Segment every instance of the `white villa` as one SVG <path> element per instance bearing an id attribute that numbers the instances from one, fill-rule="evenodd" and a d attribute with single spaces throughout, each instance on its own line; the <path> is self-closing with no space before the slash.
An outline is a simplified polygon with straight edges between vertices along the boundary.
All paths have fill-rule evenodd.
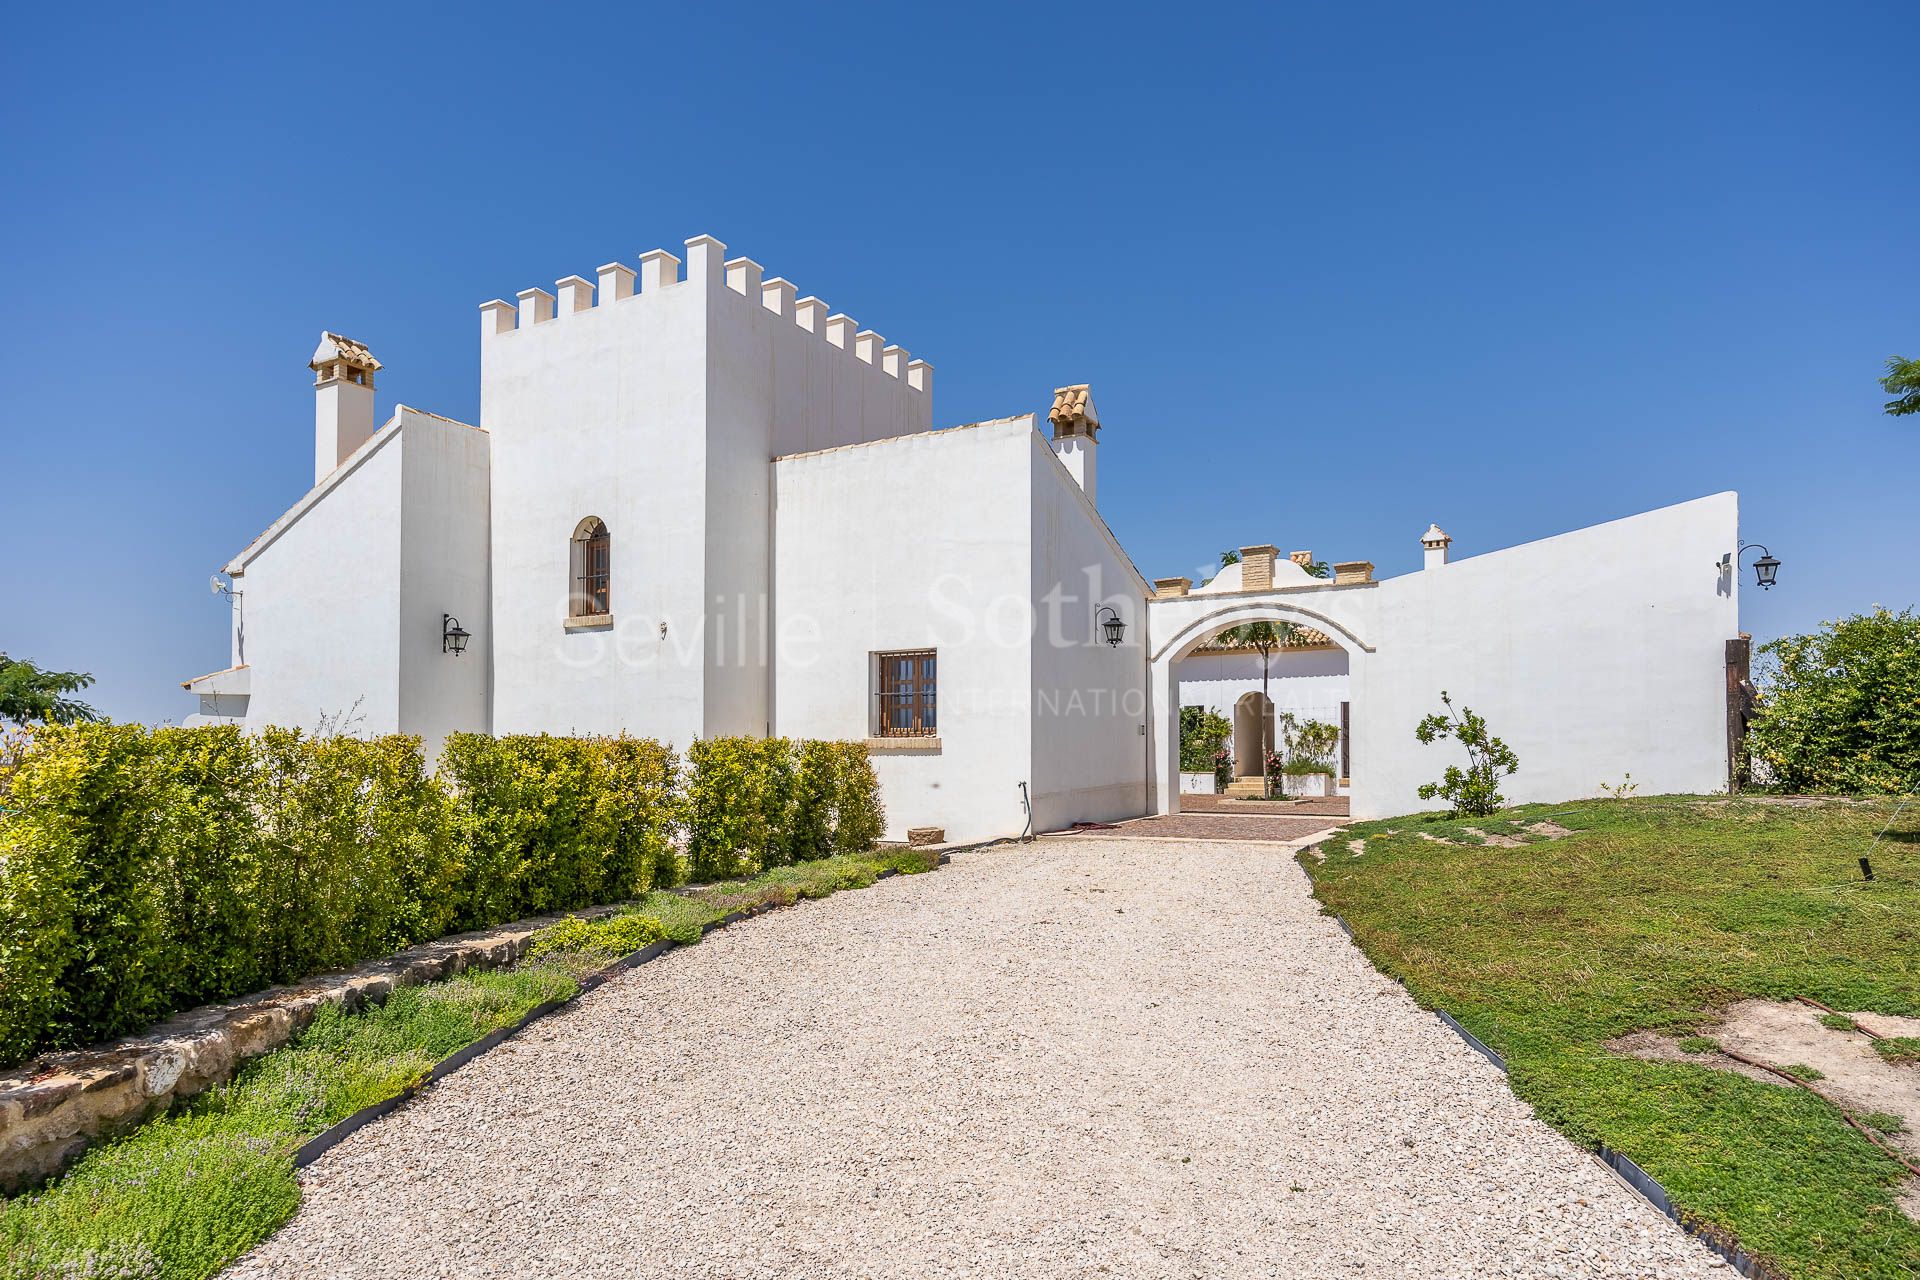
<path id="1" fill-rule="evenodd" d="M 1504 791 L 1517 802 L 1589 796 L 1630 772 L 1643 793 L 1723 790 L 1729 769 L 1727 672 L 1738 640 L 1737 499 L 1729 492 L 1486 555 L 1454 559 L 1445 533 L 1428 528 L 1423 571 L 1380 581 L 1364 560 L 1312 574 L 1313 556 L 1255 544 L 1208 582 L 1143 578 L 1099 515 L 1096 484 L 1101 420 L 1085 385 L 1057 390 L 1044 436 L 1034 414 L 934 430 L 930 365 L 704 235 L 678 255 L 663 250 L 481 307 L 481 423 L 472 426 L 399 405 L 377 426 L 372 353 L 330 332 L 315 350 L 315 486 L 231 561 L 232 663 L 184 685 L 199 698 L 199 721 L 419 734 L 430 753 L 452 731 L 630 733 L 674 743 L 732 734 L 866 739 L 881 780 L 891 836 L 923 826 L 966 840 L 1179 810 L 1178 708 L 1210 705 L 1235 720 L 1240 771 L 1258 773 L 1258 718 L 1273 709 L 1340 725 L 1339 784 L 1360 817 L 1418 809 L 1417 787 L 1455 758 L 1412 734 L 1444 690 L 1486 715 L 1523 763 Z M 1294 623 L 1296 639 L 1273 657 L 1266 708 L 1258 656 L 1219 643 L 1223 630 L 1259 619 Z"/>

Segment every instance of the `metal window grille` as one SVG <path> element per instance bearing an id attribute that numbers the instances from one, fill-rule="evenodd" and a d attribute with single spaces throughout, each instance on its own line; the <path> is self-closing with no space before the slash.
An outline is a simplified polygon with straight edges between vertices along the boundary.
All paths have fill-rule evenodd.
<path id="1" fill-rule="evenodd" d="M 576 560 L 577 566 L 572 614 L 577 617 L 604 616 L 610 614 L 610 536 L 604 522 L 595 520 L 577 536 Z"/>
<path id="2" fill-rule="evenodd" d="M 932 736 L 937 734 L 936 659 L 935 650 L 878 654 L 878 736 L 889 737 Z"/>

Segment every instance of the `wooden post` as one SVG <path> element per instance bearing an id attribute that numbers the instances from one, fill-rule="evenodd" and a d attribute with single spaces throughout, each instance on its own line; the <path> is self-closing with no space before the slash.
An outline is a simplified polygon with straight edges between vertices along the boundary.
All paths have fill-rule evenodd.
<path id="1" fill-rule="evenodd" d="M 1729 794 L 1737 793 L 1751 780 L 1746 745 L 1747 731 L 1754 707 L 1755 692 L 1750 680 L 1751 635 L 1743 633 L 1736 638 L 1726 641 L 1727 778 Z"/>

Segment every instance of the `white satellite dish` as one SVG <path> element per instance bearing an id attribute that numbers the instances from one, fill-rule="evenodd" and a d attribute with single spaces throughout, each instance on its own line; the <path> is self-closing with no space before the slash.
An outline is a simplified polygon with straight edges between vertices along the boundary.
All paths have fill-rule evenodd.
<path id="1" fill-rule="evenodd" d="M 209 586 L 211 594 L 218 595 L 231 595 L 231 586 L 218 572 L 209 577 Z"/>

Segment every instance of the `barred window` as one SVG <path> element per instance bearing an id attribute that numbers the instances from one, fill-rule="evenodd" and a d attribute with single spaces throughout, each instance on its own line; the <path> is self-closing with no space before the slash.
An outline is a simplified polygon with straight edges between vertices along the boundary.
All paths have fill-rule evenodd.
<path id="1" fill-rule="evenodd" d="M 931 650 L 877 654 L 878 689 L 877 737 L 935 736 L 937 732 L 936 696 L 936 652 Z"/>
<path id="2" fill-rule="evenodd" d="M 590 516 L 577 526 L 572 543 L 571 570 L 570 617 L 604 617 L 610 613 L 610 536 L 604 521 Z"/>

